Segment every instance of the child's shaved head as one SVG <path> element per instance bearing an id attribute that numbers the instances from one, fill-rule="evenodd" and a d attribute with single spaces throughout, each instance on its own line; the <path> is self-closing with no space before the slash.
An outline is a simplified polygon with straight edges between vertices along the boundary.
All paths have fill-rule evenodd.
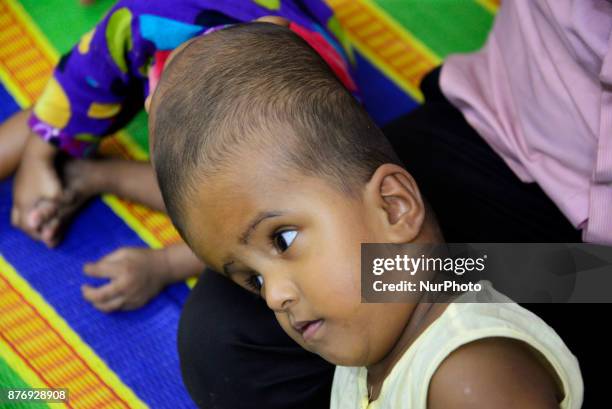
<path id="1" fill-rule="evenodd" d="M 287 28 L 267 23 L 252 23 L 233 26 L 195 39 L 178 53 L 164 73 L 153 102 L 150 131 L 153 137 L 153 158 L 160 186 L 168 212 L 179 229 L 183 232 L 182 209 L 204 178 L 221 174 L 231 166 L 235 168 L 237 162 L 248 160 L 247 154 L 266 157 L 271 166 L 276 168 L 280 177 L 288 170 L 298 171 L 306 175 L 320 177 L 347 194 L 356 195 L 380 165 L 399 162 L 387 140 L 360 105 L 338 80 L 322 58 L 303 40 Z"/>
<path id="2" fill-rule="evenodd" d="M 151 112 L 154 163 L 167 210 L 184 239 L 206 265 L 246 289 L 262 296 L 285 332 L 306 349 L 337 365 L 366 366 L 381 361 L 396 345 L 415 306 L 409 303 L 373 304 L 361 303 L 361 243 L 436 243 L 442 239 L 434 219 L 430 219 L 415 180 L 399 163 L 385 137 L 315 51 L 290 29 L 272 24 L 257 23 L 231 27 L 191 41 L 171 62 L 152 101 Z"/>

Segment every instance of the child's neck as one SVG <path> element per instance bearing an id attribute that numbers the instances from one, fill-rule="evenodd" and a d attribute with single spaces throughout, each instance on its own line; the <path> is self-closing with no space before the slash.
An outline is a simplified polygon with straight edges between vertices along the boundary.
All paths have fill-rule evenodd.
<path id="1" fill-rule="evenodd" d="M 387 355 L 380 361 L 367 367 L 367 387 L 369 394 L 369 400 L 373 401 L 377 399 L 380 393 L 384 381 L 403 354 L 412 344 L 448 307 L 448 303 L 444 303 L 444 299 L 427 299 L 418 303 L 416 307 L 412 312 L 402 333 L 395 344 Z M 430 211 L 426 213 L 426 220 L 419 235 L 413 242 L 428 243 L 444 243 L 444 238 L 433 212 Z"/>
<path id="2" fill-rule="evenodd" d="M 448 306 L 446 303 L 429 303 L 419 303 L 412 313 L 400 337 L 387 355 L 380 361 L 367 367 L 367 386 L 369 394 L 369 401 L 373 401 L 377 399 L 380 393 L 384 381 L 404 353 L 423 332 L 430 325 L 445 311 Z"/>

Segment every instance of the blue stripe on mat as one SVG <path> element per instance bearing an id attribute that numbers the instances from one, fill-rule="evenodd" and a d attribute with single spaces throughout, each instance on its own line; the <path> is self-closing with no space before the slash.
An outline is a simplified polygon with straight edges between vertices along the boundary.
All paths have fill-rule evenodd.
<path id="1" fill-rule="evenodd" d="M 363 103 L 366 110 L 370 115 L 378 126 L 382 127 L 400 116 L 409 112 L 420 104 L 415 101 L 377 68 L 359 53 L 355 51 L 355 59 L 356 65 L 354 75 L 355 82 L 358 86 Z"/>
<path id="2" fill-rule="evenodd" d="M 82 211 L 72 224 L 62 244 L 52 251 L 11 227 L 9 221 L 12 181 L 0 182 L 0 252 L 15 268 L 56 310 L 69 324 L 143 401 L 154 408 L 187 408 L 194 407 L 182 384 L 176 346 L 176 337 L 180 310 L 189 290 L 185 284 L 172 286 L 145 307 L 137 311 L 105 314 L 96 310 L 81 297 L 80 286 L 85 283 L 101 283 L 83 275 L 82 266 L 85 262 L 97 260 L 120 246 L 146 246 L 132 230 L 99 199 L 95 200 Z"/>
<path id="3" fill-rule="evenodd" d="M 0 123 L 2 122 L 19 109 L 19 107 L 12 97 L 8 92 L 2 83 L 0 83 Z"/>

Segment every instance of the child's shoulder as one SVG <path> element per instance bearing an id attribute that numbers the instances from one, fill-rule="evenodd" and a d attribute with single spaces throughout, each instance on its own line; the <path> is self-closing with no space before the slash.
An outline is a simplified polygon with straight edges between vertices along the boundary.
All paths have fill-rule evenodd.
<path id="1" fill-rule="evenodd" d="M 562 388 L 554 370 L 540 354 L 523 342 L 507 338 L 496 337 L 477 340 L 461 346 L 446 357 L 431 379 L 428 396 L 428 409 L 443 408 L 448 409 L 459 408 L 558 408 L 563 396 Z"/>

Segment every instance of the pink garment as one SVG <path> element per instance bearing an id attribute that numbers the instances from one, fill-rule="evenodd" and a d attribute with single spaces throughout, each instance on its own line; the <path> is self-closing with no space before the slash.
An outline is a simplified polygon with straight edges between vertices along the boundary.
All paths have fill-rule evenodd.
<path id="1" fill-rule="evenodd" d="M 523 182 L 537 182 L 575 227 L 582 229 L 585 241 L 612 245 L 612 2 L 604 0 L 503 0 L 494 27 L 484 48 L 474 54 L 449 56 L 442 70 L 440 85 L 447 98 L 462 111 L 467 120 L 504 160 Z"/>

